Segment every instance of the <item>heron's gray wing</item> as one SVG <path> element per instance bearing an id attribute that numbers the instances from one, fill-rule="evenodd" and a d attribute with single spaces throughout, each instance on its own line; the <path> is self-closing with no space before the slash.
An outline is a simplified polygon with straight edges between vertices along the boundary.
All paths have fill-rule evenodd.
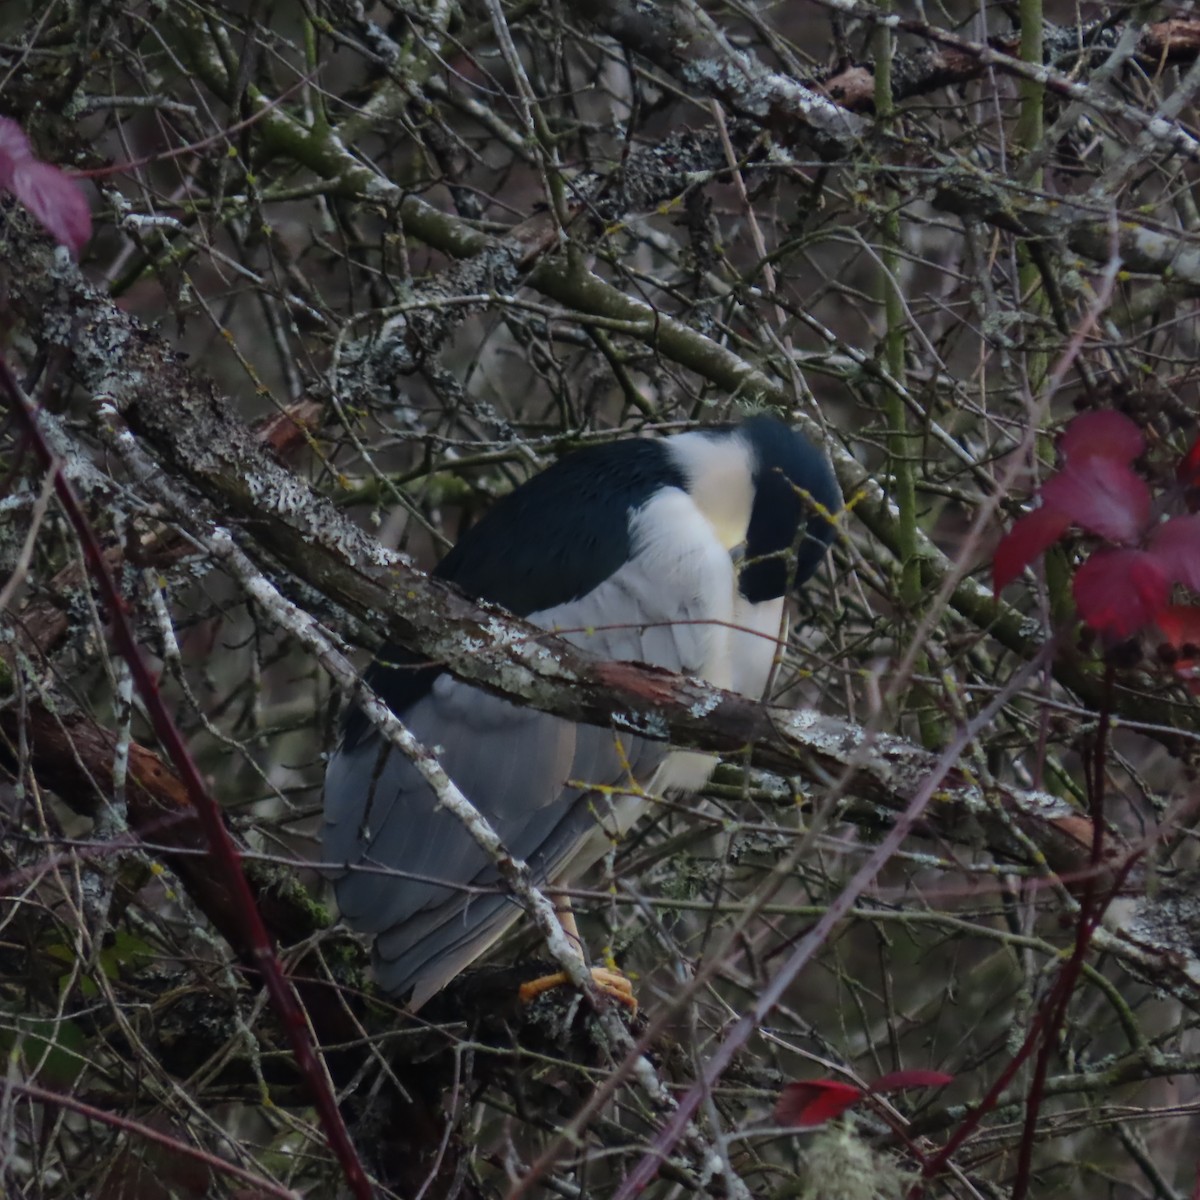
<path id="1" fill-rule="evenodd" d="M 487 948 L 520 912 L 498 886 L 497 870 L 457 818 L 437 807 L 432 792 L 412 765 L 373 734 L 333 756 L 327 777 L 324 858 L 347 866 L 335 883 L 339 905 L 351 925 L 376 934 L 376 966 L 381 985 L 402 994 L 412 989 L 414 1008 Z M 649 780 L 668 752 L 663 745 L 607 729 L 583 726 L 520 707 L 443 674 L 429 693 L 399 715 L 415 736 L 435 753 L 460 790 L 489 821 L 511 853 L 529 863 L 539 882 L 558 878 L 597 830 L 597 815 L 606 812 L 607 798 L 567 781 L 618 788 L 631 777 L 640 785 Z M 725 652 L 734 586 L 730 558 L 684 493 L 670 489 L 635 516 L 635 552 L 628 562 L 585 596 L 529 617 L 601 657 L 644 661 L 683 672 L 712 675 Z"/>
<path id="2" fill-rule="evenodd" d="M 324 857 L 349 866 L 334 885 L 343 916 L 357 929 L 378 935 L 375 952 L 379 981 L 386 989 L 405 993 L 436 967 L 426 993 L 431 994 L 492 941 L 519 912 L 500 887 L 495 867 L 456 816 L 437 806 L 435 796 L 411 762 L 371 735 L 348 752 L 335 755 L 327 775 Z M 513 855 L 534 810 L 544 810 L 559 800 L 574 757 L 575 729 L 571 723 L 519 707 L 443 676 L 428 695 L 402 715 L 411 732 L 435 753 L 460 790 L 481 811 Z M 454 951 L 464 945 L 469 951 L 462 962 Z"/>
<path id="3" fill-rule="evenodd" d="M 460 856 L 452 871 L 473 872 L 469 887 L 491 889 L 480 894 L 457 887 L 425 891 L 422 909 L 384 929 L 376 939 L 374 953 L 377 975 L 383 987 L 403 994 L 413 988 L 411 1004 L 415 1008 L 475 959 L 515 921 L 522 911 L 502 889 L 496 866 L 478 854 L 472 838 L 453 817 L 456 827 L 437 831 L 440 848 Z M 611 796 L 590 796 L 585 789 L 565 786 L 568 779 L 584 779 L 618 785 L 624 775 L 611 731 L 560 723 L 579 735 L 572 764 L 557 775 L 554 801 L 530 813 L 515 831 L 500 833 L 504 844 L 514 856 L 527 862 L 536 882 L 543 885 L 558 878 L 582 842 L 586 841 L 611 804 Z M 528 723 L 516 737 L 518 746 L 536 738 L 545 720 Z M 633 757 L 635 770 L 639 752 L 626 737 L 624 754 Z M 489 781 L 488 801 L 497 801 L 494 781 Z M 516 796 L 523 803 L 530 795 L 522 789 Z M 485 704 L 493 698 L 477 694 L 476 699 Z M 502 807 L 510 797 L 499 797 Z M 382 857 L 390 851 L 376 849 Z"/>

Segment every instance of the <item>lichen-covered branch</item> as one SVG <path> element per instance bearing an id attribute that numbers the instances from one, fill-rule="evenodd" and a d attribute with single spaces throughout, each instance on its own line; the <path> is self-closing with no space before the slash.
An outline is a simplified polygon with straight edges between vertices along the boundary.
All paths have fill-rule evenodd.
<path id="1" fill-rule="evenodd" d="M 113 609 L 127 613 L 175 722 L 246 861 L 255 904 L 286 957 L 364 1162 L 384 1192 L 435 1199 L 626 1193 L 654 1166 L 646 1194 L 824 1194 L 818 1132 L 794 1138 L 764 1128 L 783 1087 L 818 1076 L 861 1086 L 897 1068 L 953 1073 L 942 1094 L 867 1096 L 837 1132 L 875 1171 L 942 1162 L 963 1191 L 1024 1190 L 1038 1161 L 1064 1197 L 1092 1195 L 1095 1165 L 1130 1194 L 1186 1195 L 1194 1184 L 1190 1041 L 1200 1027 L 1191 868 L 1197 704 L 1190 643 L 1155 625 L 1122 642 L 1088 636 L 1074 588 L 1098 552 L 1142 550 L 1158 515 L 1189 513 L 1200 339 L 1200 210 L 1194 200 L 1198 22 L 1148 6 L 1043 24 L 1039 2 L 927 14 L 903 0 L 721 8 L 697 3 L 312 0 L 301 7 L 114 3 L 0 17 L 0 314 L 5 351 L 88 515 L 67 521 L 18 427 L 0 425 L 0 971 L 0 1037 L 12 1077 L 41 1088 L 0 1106 L 0 1187 L 63 1200 L 67 1180 L 99 1195 L 204 1189 L 175 1175 L 169 1144 L 199 1118 L 205 1143 L 272 1185 L 325 1195 L 335 1179 L 230 895 L 215 875 L 187 795 L 161 759 L 111 636 Z M 666 796 L 582 880 L 552 881 L 543 898 L 571 896 L 586 946 L 636 980 L 635 1054 L 573 988 L 521 1007 L 515 986 L 542 971 L 552 921 L 513 863 L 512 883 L 536 911 L 413 1017 L 369 987 L 362 944 L 327 922 L 317 840 L 322 781 L 344 693 L 366 700 L 349 648 L 395 639 L 478 685 L 573 720 L 614 723 L 726 756 L 701 798 Z M 766 705 L 633 664 L 599 662 L 506 614 L 477 606 L 421 572 L 507 491 L 573 448 L 727 422 L 761 404 L 783 412 L 829 449 L 847 500 L 833 553 L 801 598 Z M 1119 499 L 1151 498 L 1120 531 L 1087 515 L 995 599 L 989 571 L 998 537 L 1045 495 L 1063 429 L 1078 411 L 1122 413 L 1145 443 Z M 74 265 L 19 207 L 44 205 L 11 155 L 26 143 L 37 162 L 77 178 L 93 209 L 95 235 Z M 75 531 L 89 525 L 101 540 L 105 598 L 90 588 Z M 166 1139 L 153 1162 L 131 1139 L 152 1123 Z M 56 1121 L 52 1093 L 90 1104 Z M 1070 1136 L 1075 1164 L 1048 1153 Z"/>

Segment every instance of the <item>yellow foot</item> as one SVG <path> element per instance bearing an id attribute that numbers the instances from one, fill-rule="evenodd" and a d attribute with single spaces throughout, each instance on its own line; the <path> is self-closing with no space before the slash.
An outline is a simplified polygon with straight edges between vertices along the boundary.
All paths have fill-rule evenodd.
<path id="1" fill-rule="evenodd" d="M 601 967 L 591 968 L 593 981 L 600 992 L 623 1005 L 634 1015 L 638 1007 L 630 980 L 620 972 Z M 569 985 L 571 981 L 565 972 L 558 972 L 553 974 L 539 977 L 520 985 L 519 996 L 522 1003 L 528 1004 L 544 992 L 557 987 Z"/>

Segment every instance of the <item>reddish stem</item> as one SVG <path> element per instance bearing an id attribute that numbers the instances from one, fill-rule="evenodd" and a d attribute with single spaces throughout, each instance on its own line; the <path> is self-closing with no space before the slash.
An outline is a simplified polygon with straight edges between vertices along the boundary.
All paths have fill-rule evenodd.
<path id="1" fill-rule="evenodd" d="M 1090 806 L 1093 828 L 1089 873 L 1085 877 L 1072 955 L 1061 971 L 1051 1012 L 1041 1036 L 1041 1044 L 1028 1097 L 1011 1200 L 1024 1200 L 1030 1184 L 1037 1123 L 1044 1095 L 1045 1083 L 1058 1032 L 1066 1018 L 1068 1008 L 1093 934 L 1102 916 L 1105 905 L 1097 903 L 1098 878 L 1104 843 L 1104 767 L 1111 715 L 1111 700 L 1115 669 L 1108 665 L 1105 676 L 1104 698 L 1100 714 L 1099 727 L 1091 761 Z"/>
<path id="2" fill-rule="evenodd" d="M 52 473 L 57 496 L 80 541 L 87 564 L 111 618 L 113 638 L 126 662 L 157 734 L 177 770 L 206 833 L 213 862 L 243 910 L 251 962 L 261 976 L 310 1091 L 326 1137 L 357 1200 L 372 1200 L 372 1189 L 343 1120 L 327 1076 L 318 1059 L 304 1010 L 286 977 L 241 866 L 240 853 L 226 827 L 220 807 L 208 791 L 181 734 L 163 704 L 157 680 L 139 647 L 124 599 L 108 571 L 98 539 L 40 428 L 35 411 L 5 359 L 0 355 L 0 390 L 6 393 L 15 416 L 27 430 L 34 449 L 46 472 Z"/>
<path id="3" fill-rule="evenodd" d="M 1034 1142 L 1033 1135 L 1055 1039 L 1052 1035 L 1062 1022 L 1092 938 L 1110 898 L 1118 893 L 1128 874 L 1144 851 L 1129 855 L 1118 871 L 1104 901 L 1098 904 L 1096 894 L 1104 843 L 1103 772 L 1110 718 L 1110 697 L 1114 674 L 1110 667 L 1106 676 L 1106 699 L 1102 709 L 1100 730 L 1092 760 L 1092 774 L 1088 781 L 1093 832 L 1089 870 L 1086 874 L 1073 952 L 1032 1023 L 1025 1041 L 978 1105 L 963 1121 L 943 1148 L 926 1162 L 919 1180 L 909 1193 L 909 1200 L 916 1200 L 923 1193 L 925 1182 L 935 1177 L 994 1107 L 1022 1065 L 1036 1049 L 1041 1049 L 1029 1095 L 1012 1200 L 1019 1200 L 1027 1193 Z"/>
<path id="4" fill-rule="evenodd" d="M 74 1112 L 92 1121 L 99 1122 L 168 1149 L 173 1154 L 199 1163 L 215 1174 L 221 1174 L 253 1187 L 255 1196 L 275 1197 L 279 1200 L 295 1200 L 296 1193 L 254 1173 L 145 1124 L 99 1108 L 73 1097 L 29 1083 L 10 1078 L 0 1082 L 0 1095 L 7 1089 L 24 1096 L 33 1102 Z"/>

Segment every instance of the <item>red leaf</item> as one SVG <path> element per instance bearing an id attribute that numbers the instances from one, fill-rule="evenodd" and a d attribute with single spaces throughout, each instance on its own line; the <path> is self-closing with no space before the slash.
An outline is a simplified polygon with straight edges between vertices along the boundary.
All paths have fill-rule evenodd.
<path id="1" fill-rule="evenodd" d="M 1151 538 L 1150 551 L 1162 566 L 1171 580 L 1182 583 L 1192 591 L 1200 592 L 1200 513 L 1186 516 L 1176 516 L 1158 527 Z"/>
<path id="2" fill-rule="evenodd" d="M 1146 551 L 1129 549 L 1096 551 L 1076 572 L 1073 583 L 1073 594 L 1082 619 L 1095 630 L 1121 638 L 1129 638 L 1145 625 L 1156 619 L 1167 605 L 1170 583 L 1166 573 L 1154 555 Z"/>
<path id="3" fill-rule="evenodd" d="M 1043 506 L 1059 510 L 1084 529 L 1109 541 L 1127 545 L 1138 541 L 1149 518 L 1151 499 L 1148 485 L 1127 464 L 1098 455 L 1067 463 L 1060 473 L 1047 481 L 1041 492 Z"/>
<path id="4" fill-rule="evenodd" d="M 993 564 L 994 594 L 998 595 L 1029 564 L 1040 555 L 1064 533 L 1070 524 L 1070 516 L 1059 508 L 1044 506 L 1019 519 L 999 543 L 994 555 Z"/>
<path id="5" fill-rule="evenodd" d="M 1188 686 L 1188 690 L 1194 695 L 1200 695 L 1200 662 L 1196 657 L 1196 648 L 1200 647 L 1200 608 L 1184 604 L 1171 604 L 1153 619 L 1169 645 L 1179 654 L 1170 667 Z"/>
<path id="6" fill-rule="evenodd" d="M 13 172 L 19 163 L 31 160 L 33 156 L 27 137 L 19 124 L 10 118 L 0 117 L 0 188 L 11 189 Z"/>
<path id="7" fill-rule="evenodd" d="M 804 1128 L 818 1126 L 838 1116 L 860 1100 L 865 1093 L 858 1087 L 838 1081 L 821 1080 L 787 1084 L 784 1088 L 773 1112 L 778 1124 Z"/>
<path id="8" fill-rule="evenodd" d="M 1200 437 L 1198 437 L 1178 465 L 1176 473 L 1178 481 L 1185 487 L 1200 487 Z"/>
<path id="9" fill-rule="evenodd" d="M 17 162 L 9 186 L 16 197 L 56 239 L 77 254 L 91 237 L 91 213 L 87 200 L 77 183 L 56 166 L 33 159 Z"/>
<path id="10" fill-rule="evenodd" d="M 1165 608 L 1156 618 L 1156 623 L 1167 642 L 1179 655 L 1172 664 L 1172 670 L 1186 683 L 1192 694 L 1200 694 L 1200 660 L 1195 652 L 1200 645 L 1200 607 L 1176 605 Z"/>
<path id="11" fill-rule="evenodd" d="M 877 1079 L 870 1087 L 872 1093 L 881 1093 L 921 1087 L 942 1087 L 952 1083 L 954 1079 L 952 1075 L 930 1070 L 913 1069 L 891 1072 Z"/>
<path id="12" fill-rule="evenodd" d="M 1137 424 L 1122 414 L 1110 410 L 1083 413 L 1072 420 L 1064 432 L 1059 444 L 1064 461 L 1068 463 L 1082 462 L 1095 456 L 1127 466 L 1144 451 L 1144 438 Z"/>
<path id="13" fill-rule="evenodd" d="M 1173 605 L 1165 608 L 1156 616 L 1156 623 L 1169 643 L 1177 649 L 1181 649 L 1186 645 L 1200 647 L 1200 607 L 1181 605 Z"/>

